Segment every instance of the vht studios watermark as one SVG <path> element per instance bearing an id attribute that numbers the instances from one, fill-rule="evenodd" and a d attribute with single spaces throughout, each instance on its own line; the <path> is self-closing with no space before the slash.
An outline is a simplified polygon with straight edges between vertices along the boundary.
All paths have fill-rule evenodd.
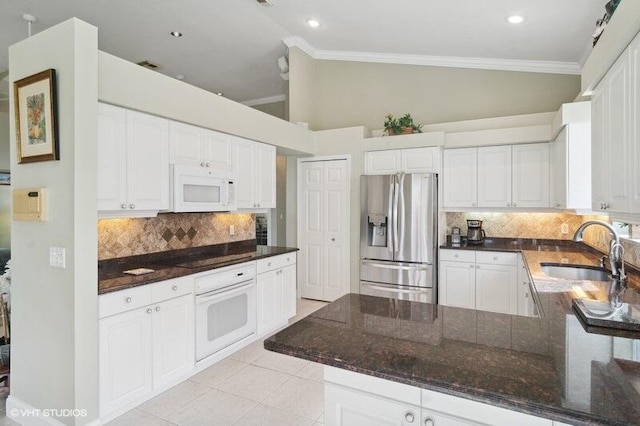
<path id="1" fill-rule="evenodd" d="M 12 408 L 9 412 L 10 417 L 52 417 L 56 418 L 71 417 L 86 417 L 88 413 L 86 409 L 49 409 L 27 408 Z"/>

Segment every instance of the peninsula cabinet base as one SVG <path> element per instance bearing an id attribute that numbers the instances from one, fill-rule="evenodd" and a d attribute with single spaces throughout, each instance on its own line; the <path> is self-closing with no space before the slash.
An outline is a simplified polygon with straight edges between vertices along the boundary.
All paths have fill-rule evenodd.
<path id="1" fill-rule="evenodd" d="M 324 366 L 324 377 L 325 408 L 324 421 L 326 426 L 358 426 L 362 425 L 377 426 L 389 425 L 406 426 L 464 426 L 468 425 L 483 426 L 489 425 L 502 426 L 563 426 L 564 424 L 522 413 L 407 385 L 333 367 Z"/>

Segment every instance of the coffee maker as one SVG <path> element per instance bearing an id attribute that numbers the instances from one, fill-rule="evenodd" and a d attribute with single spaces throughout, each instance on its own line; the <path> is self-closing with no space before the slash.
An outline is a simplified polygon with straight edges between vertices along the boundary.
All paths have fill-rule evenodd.
<path id="1" fill-rule="evenodd" d="M 482 228 L 482 220 L 467 220 L 468 231 L 467 236 L 467 244 L 482 244 L 484 240 L 485 236 L 485 232 Z"/>

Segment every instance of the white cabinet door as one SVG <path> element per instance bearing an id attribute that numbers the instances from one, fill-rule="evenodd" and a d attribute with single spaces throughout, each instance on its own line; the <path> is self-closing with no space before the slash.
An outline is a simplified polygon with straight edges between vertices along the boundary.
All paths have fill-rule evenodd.
<path id="1" fill-rule="evenodd" d="M 198 127 L 174 121 L 169 121 L 170 164 L 200 165 L 202 154 L 201 149 L 202 143 L 203 129 Z"/>
<path id="2" fill-rule="evenodd" d="M 410 426 L 420 424 L 420 407 L 415 406 L 386 398 L 333 385 L 325 382 L 325 403 L 324 422 L 326 426 Z"/>
<path id="3" fill-rule="evenodd" d="M 168 120 L 154 116 L 133 111 L 127 111 L 127 186 L 128 202 L 130 210 L 167 210 L 169 206 L 169 161 Z"/>
<path id="4" fill-rule="evenodd" d="M 279 270 L 274 270 L 263 273 L 257 275 L 257 334 L 261 335 L 275 329 L 281 321 L 279 313 L 279 308 L 281 304 L 282 296 L 282 281 L 280 278 Z"/>
<path id="5" fill-rule="evenodd" d="M 438 303 L 444 305 L 472 309 L 476 307 L 476 277 L 475 262 L 464 262 L 440 261 L 439 294 L 439 299 Z"/>
<path id="6" fill-rule="evenodd" d="M 490 264 L 476 264 L 476 295 L 475 308 L 479 310 L 489 311 L 508 314 L 517 314 L 517 270 L 515 266 Z"/>
<path id="7" fill-rule="evenodd" d="M 609 178 L 606 190 L 609 199 L 606 211 L 617 212 L 629 212 L 630 200 L 628 169 L 629 143 L 629 127 L 630 94 L 628 56 L 623 54 L 608 72 L 605 83 L 608 95 L 606 99 L 605 110 L 605 144 L 608 154 L 605 160 Z"/>
<path id="8" fill-rule="evenodd" d="M 258 208 L 276 208 L 276 147 L 265 144 L 256 143 L 255 146 L 256 153 L 254 159 L 255 163 L 254 168 L 254 176 L 255 182 L 254 187 L 256 192 L 254 198 Z"/>
<path id="9" fill-rule="evenodd" d="M 201 149 L 201 165 L 217 170 L 233 170 L 233 140 L 231 136 L 220 132 L 204 129 L 203 133 Z"/>
<path id="10" fill-rule="evenodd" d="M 107 104 L 99 103 L 98 108 L 98 197 L 98 211 L 107 211 L 122 210 L 128 208 L 127 201 L 126 188 L 126 110 Z"/>
<path id="11" fill-rule="evenodd" d="M 400 171 L 402 166 L 401 155 L 401 150 L 385 150 L 381 151 L 372 151 L 364 153 L 364 175 L 379 175 L 394 174 Z"/>
<path id="12" fill-rule="evenodd" d="M 99 321 L 99 409 L 101 417 L 116 410 L 144 399 L 152 394 L 152 316 L 150 308 L 141 308 L 104 318 Z"/>
<path id="13" fill-rule="evenodd" d="M 477 207 L 477 176 L 477 172 L 478 152 L 477 148 L 468 148 L 466 149 L 452 149 L 444 151 L 443 185 L 444 197 L 444 207 Z"/>
<path id="14" fill-rule="evenodd" d="M 629 145 L 630 149 L 629 156 L 631 163 L 629 172 L 631 177 L 630 186 L 631 191 L 630 210 L 632 214 L 640 213 L 640 166 L 640 132 L 640 49 L 640 36 L 637 36 L 635 40 L 631 43 L 629 54 L 631 95 L 629 122 L 630 126 Z"/>
<path id="15" fill-rule="evenodd" d="M 511 207 L 511 146 L 498 146 L 490 147 L 478 148 L 478 207 L 493 207 L 502 208 Z"/>
<path id="16" fill-rule="evenodd" d="M 440 173 L 440 148 L 436 147 L 426 147 L 422 148 L 401 149 L 401 171 L 405 173 Z"/>
<path id="17" fill-rule="evenodd" d="M 605 144 L 605 106 L 607 94 L 604 89 L 604 85 L 600 84 L 594 91 L 592 95 L 592 111 L 591 124 L 592 128 L 591 132 L 592 136 L 591 170 L 592 174 L 591 178 L 592 184 L 592 210 L 597 211 L 603 211 L 603 208 L 608 199 L 606 191 L 608 186 L 608 176 L 606 169 L 608 150 Z"/>
<path id="18" fill-rule="evenodd" d="M 194 351 L 195 347 L 194 312 L 194 296 L 190 294 L 153 305 L 152 322 L 153 336 L 153 387 L 156 392 L 174 384 L 185 378 L 194 367 L 195 359 Z"/>
<path id="19" fill-rule="evenodd" d="M 512 150 L 512 207 L 549 207 L 549 143 L 543 143 L 539 144 L 513 145 Z"/>
<path id="20" fill-rule="evenodd" d="M 568 170 L 567 163 L 568 129 L 566 125 L 554 141 L 550 145 L 550 173 L 551 177 L 550 182 L 551 189 L 550 193 L 551 199 L 550 203 L 552 207 L 563 209 L 567 207 L 567 174 Z"/>
<path id="21" fill-rule="evenodd" d="M 349 292 L 349 267 L 348 250 L 350 233 L 349 228 L 349 174 L 346 160 L 332 160 L 330 161 L 309 161 L 299 162 L 298 180 L 299 188 L 299 213 L 298 238 L 300 250 L 298 260 L 301 296 L 319 300 L 332 301 Z"/>
<path id="22" fill-rule="evenodd" d="M 484 423 L 478 423 L 468 419 L 463 419 L 459 417 L 425 409 L 421 409 L 421 420 L 420 425 L 429 426 L 484 426 Z M 472 414 L 464 412 L 464 414 L 468 415 Z"/>
<path id="23" fill-rule="evenodd" d="M 235 195 L 237 208 L 255 208 L 254 194 L 255 192 L 254 186 L 255 182 L 254 176 L 255 152 L 252 141 L 245 140 L 235 137 L 233 142 L 234 148 L 234 169 L 236 173 L 235 188 Z"/>

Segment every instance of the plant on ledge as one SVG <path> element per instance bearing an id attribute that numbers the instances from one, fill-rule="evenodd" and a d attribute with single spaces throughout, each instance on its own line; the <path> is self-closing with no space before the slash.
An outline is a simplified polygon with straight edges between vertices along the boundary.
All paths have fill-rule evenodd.
<path id="1" fill-rule="evenodd" d="M 408 113 L 396 119 L 391 113 L 385 117 L 384 128 L 388 136 L 389 135 L 408 134 L 417 133 L 421 133 L 422 125 L 414 124 L 413 119 L 409 113 Z"/>

